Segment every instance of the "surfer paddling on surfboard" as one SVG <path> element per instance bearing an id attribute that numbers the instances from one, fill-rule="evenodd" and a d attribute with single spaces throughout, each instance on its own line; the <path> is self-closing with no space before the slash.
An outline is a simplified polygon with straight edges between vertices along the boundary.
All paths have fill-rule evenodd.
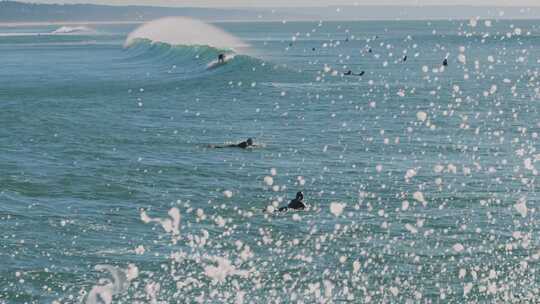
<path id="1" fill-rule="evenodd" d="M 302 192 L 297 192 L 296 197 L 296 198 L 291 201 L 288 205 L 287 207 L 282 207 L 277 210 L 281 212 L 283 211 L 287 211 L 288 209 L 299 210 L 303 210 L 307 207 L 306 206 L 303 200 L 304 197 Z"/>
<path id="2" fill-rule="evenodd" d="M 233 144 L 222 146 L 210 145 L 210 148 L 240 148 L 244 149 L 256 147 L 256 146 L 254 143 L 252 138 L 249 138 L 245 141 L 241 142 L 237 144 Z"/>

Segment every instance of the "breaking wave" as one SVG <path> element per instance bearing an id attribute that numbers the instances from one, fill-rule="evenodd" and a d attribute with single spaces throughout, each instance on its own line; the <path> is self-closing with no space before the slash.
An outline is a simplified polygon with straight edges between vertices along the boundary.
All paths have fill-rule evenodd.
<path id="1" fill-rule="evenodd" d="M 244 68 L 249 69 L 255 65 L 264 65 L 263 61 L 250 55 L 249 45 L 238 38 L 212 25 L 194 19 L 176 17 L 161 19 L 144 24 L 129 34 L 125 42 L 124 46 L 129 54 L 129 60 L 144 62 L 166 66 L 169 72 L 188 75 L 192 77 L 218 68 L 228 70 L 232 69 L 236 70 Z M 224 62 L 219 62 L 218 58 L 220 54 L 225 55 Z"/>
<path id="2" fill-rule="evenodd" d="M 77 26 L 73 27 L 67 26 L 61 26 L 61 27 L 53 31 L 52 34 L 77 34 L 86 33 L 90 34 L 95 32 L 94 30 L 88 27 L 84 26 Z"/>

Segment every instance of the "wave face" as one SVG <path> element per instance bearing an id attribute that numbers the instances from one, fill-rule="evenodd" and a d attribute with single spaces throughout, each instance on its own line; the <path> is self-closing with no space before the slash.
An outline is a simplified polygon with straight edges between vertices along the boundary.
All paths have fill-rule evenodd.
<path id="1" fill-rule="evenodd" d="M 183 78 L 194 78 L 216 73 L 219 71 L 229 71 L 233 70 L 239 72 L 243 70 L 250 70 L 255 66 L 264 65 L 263 61 L 247 55 L 235 53 L 232 49 L 221 49 L 209 46 L 195 45 L 173 45 L 161 42 L 152 42 L 146 39 L 136 39 L 126 50 L 128 54 L 128 61 L 132 63 L 144 64 L 148 64 L 150 69 L 153 67 L 161 70 L 165 70 L 170 74 L 175 75 L 179 75 Z M 225 55 L 225 64 L 220 64 L 217 57 L 221 54 Z"/>

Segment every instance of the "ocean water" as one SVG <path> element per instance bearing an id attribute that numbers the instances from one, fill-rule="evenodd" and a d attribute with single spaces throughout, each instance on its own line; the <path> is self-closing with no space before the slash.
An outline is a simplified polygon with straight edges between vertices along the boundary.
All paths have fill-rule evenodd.
<path id="1" fill-rule="evenodd" d="M 470 20 L 466 21 L 279 22 L 219 23 L 210 28 L 149 25 L 156 31 L 126 46 L 126 40 L 139 24 L 95 25 L 85 27 L 35 26 L 0 26 L 0 303 L 536 303 L 540 295 L 538 186 L 540 116 L 538 112 L 540 97 L 540 29 L 535 21 Z M 299 190 L 303 190 L 309 210 L 278 213 L 263 210 L 286 205 Z M 210 148 L 242 141 L 251 136 L 257 145 L 254 149 Z M 225 65 L 214 65 L 218 54 L 225 51 L 230 58 Z M 228 41 L 243 41 L 244 47 L 226 46 Z M 222 43 L 219 48 L 209 47 L 218 37 Z M 364 76 L 343 76 L 349 70 Z"/>

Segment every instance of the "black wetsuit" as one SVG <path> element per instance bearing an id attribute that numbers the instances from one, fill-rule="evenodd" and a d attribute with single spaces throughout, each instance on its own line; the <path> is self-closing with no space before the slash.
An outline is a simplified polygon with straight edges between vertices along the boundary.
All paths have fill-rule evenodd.
<path id="1" fill-rule="evenodd" d="M 245 141 L 240 143 L 236 145 L 234 145 L 234 146 L 245 149 L 246 148 L 252 145 L 249 144 Z"/>
<path id="2" fill-rule="evenodd" d="M 254 146 L 252 141 L 250 144 L 248 141 L 244 141 L 238 144 L 234 144 L 223 146 L 218 146 L 210 145 L 211 148 L 239 148 L 246 149 L 246 148 Z"/>
<path id="3" fill-rule="evenodd" d="M 244 141 L 238 144 L 234 144 L 225 146 L 225 147 L 240 148 L 245 149 L 249 147 L 253 146 L 253 142 Z M 224 146 L 219 147 L 220 148 Z"/>
<path id="4" fill-rule="evenodd" d="M 443 61 L 443 66 L 448 66 L 448 61 L 449 60 L 445 59 Z"/>
<path id="5" fill-rule="evenodd" d="M 296 198 L 290 202 L 287 207 L 283 207 L 279 208 L 279 211 L 286 211 L 289 209 L 300 210 L 304 210 L 306 207 L 302 200 Z"/>
<path id="6" fill-rule="evenodd" d="M 365 73 L 365 71 L 362 71 L 358 74 L 353 73 L 351 70 L 348 71 L 342 74 L 345 76 L 363 76 Z"/>

